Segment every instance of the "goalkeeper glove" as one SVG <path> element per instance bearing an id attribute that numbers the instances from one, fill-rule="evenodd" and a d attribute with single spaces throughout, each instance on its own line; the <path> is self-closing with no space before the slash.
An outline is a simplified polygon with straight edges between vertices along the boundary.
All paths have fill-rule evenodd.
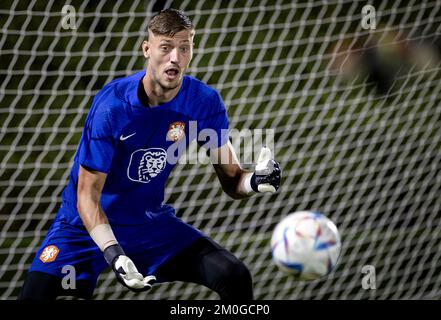
<path id="1" fill-rule="evenodd" d="M 119 244 L 115 244 L 108 247 L 104 250 L 104 256 L 107 262 L 112 268 L 116 275 L 118 281 L 124 286 L 135 292 L 140 292 L 147 291 L 151 289 L 156 280 L 156 277 L 152 275 L 144 277 L 138 271 L 136 267 L 130 258 L 126 256 L 123 250 Z"/>
<path id="2" fill-rule="evenodd" d="M 267 147 L 263 147 L 258 158 L 257 164 L 255 168 L 255 171 L 251 177 L 250 183 L 252 189 L 256 192 L 268 192 L 272 193 L 276 192 L 279 187 L 281 179 L 281 171 L 279 163 L 272 158 L 271 150 Z"/>

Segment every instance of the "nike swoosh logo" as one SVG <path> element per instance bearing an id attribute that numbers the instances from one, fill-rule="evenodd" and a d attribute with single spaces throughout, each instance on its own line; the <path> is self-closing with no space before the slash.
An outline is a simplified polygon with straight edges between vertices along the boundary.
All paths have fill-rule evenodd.
<path id="1" fill-rule="evenodd" d="M 120 138 L 121 141 L 123 141 L 131 137 L 136 134 L 136 132 L 131 134 L 127 136 L 125 136 L 121 135 Z"/>

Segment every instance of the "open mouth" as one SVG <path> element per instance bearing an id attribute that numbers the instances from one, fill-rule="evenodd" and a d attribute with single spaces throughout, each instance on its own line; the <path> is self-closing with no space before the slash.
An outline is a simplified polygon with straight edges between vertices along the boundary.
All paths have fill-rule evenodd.
<path id="1" fill-rule="evenodd" d="M 170 80 L 175 79 L 179 74 L 179 70 L 176 68 L 169 68 L 165 70 L 165 73 Z"/>

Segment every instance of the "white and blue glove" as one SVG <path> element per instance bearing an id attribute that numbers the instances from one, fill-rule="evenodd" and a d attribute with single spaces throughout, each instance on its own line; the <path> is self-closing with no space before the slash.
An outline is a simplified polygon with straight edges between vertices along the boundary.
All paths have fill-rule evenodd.
<path id="1" fill-rule="evenodd" d="M 126 256 L 123 250 L 119 244 L 115 244 L 108 247 L 104 250 L 104 257 L 115 273 L 118 281 L 124 286 L 135 292 L 142 292 L 150 290 L 156 281 L 156 276 L 150 275 L 145 277 L 140 273 L 138 271 L 132 260 Z"/>
<path id="2" fill-rule="evenodd" d="M 251 187 L 255 192 L 259 192 L 263 193 L 266 192 L 273 193 L 277 191 L 280 185 L 281 179 L 281 171 L 279 163 L 272 158 L 272 154 L 269 148 L 264 146 L 261 151 L 259 155 L 255 171 L 251 177 L 250 181 Z"/>

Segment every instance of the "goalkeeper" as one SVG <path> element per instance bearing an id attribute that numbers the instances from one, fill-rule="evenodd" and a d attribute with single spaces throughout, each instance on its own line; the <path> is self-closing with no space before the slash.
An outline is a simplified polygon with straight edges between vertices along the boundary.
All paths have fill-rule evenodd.
<path id="1" fill-rule="evenodd" d="M 208 130 L 217 134 L 198 142 L 209 150 L 213 165 L 224 191 L 234 199 L 241 199 L 257 192 L 276 192 L 280 182 L 280 169 L 268 148 L 263 148 L 254 173 L 242 170 L 228 138 L 228 119 L 224 103 L 216 91 L 197 79 L 184 75 L 193 55 L 194 26 L 188 17 L 180 11 L 167 9 L 154 16 L 148 25 L 148 37 L 141 46 L 147 62 L 146 70 L 110 82 L 95 97 L 75 156 L 69 182 L 62 195 L 62 204 L 31 266 L 20 294 L 19 299 L 54 299 L 60 296 L 74 296 L 86 299 L 91 299 L 99 275 L 108 265 L 112 268 L 118 281 L 127 288 L 137 292 L 149 290 L 155 282 L 185 281 L 203 285 L 217 292 L 222 300 L 253 299 L 252 278 L 246 266 L 232 254 L 198 230 L 176 217 L 174 207 L 163 203 L 166 180 L 177 161 L 169 161 L 171 155 L 166 151 L 178 144 L 188 145 L 192 138 L 189 130 L 190 122 L 197 123 L 197 132 Z M 63 281 L 65 266 L 74 266 L 76 283 L 67 287 Z"/>

